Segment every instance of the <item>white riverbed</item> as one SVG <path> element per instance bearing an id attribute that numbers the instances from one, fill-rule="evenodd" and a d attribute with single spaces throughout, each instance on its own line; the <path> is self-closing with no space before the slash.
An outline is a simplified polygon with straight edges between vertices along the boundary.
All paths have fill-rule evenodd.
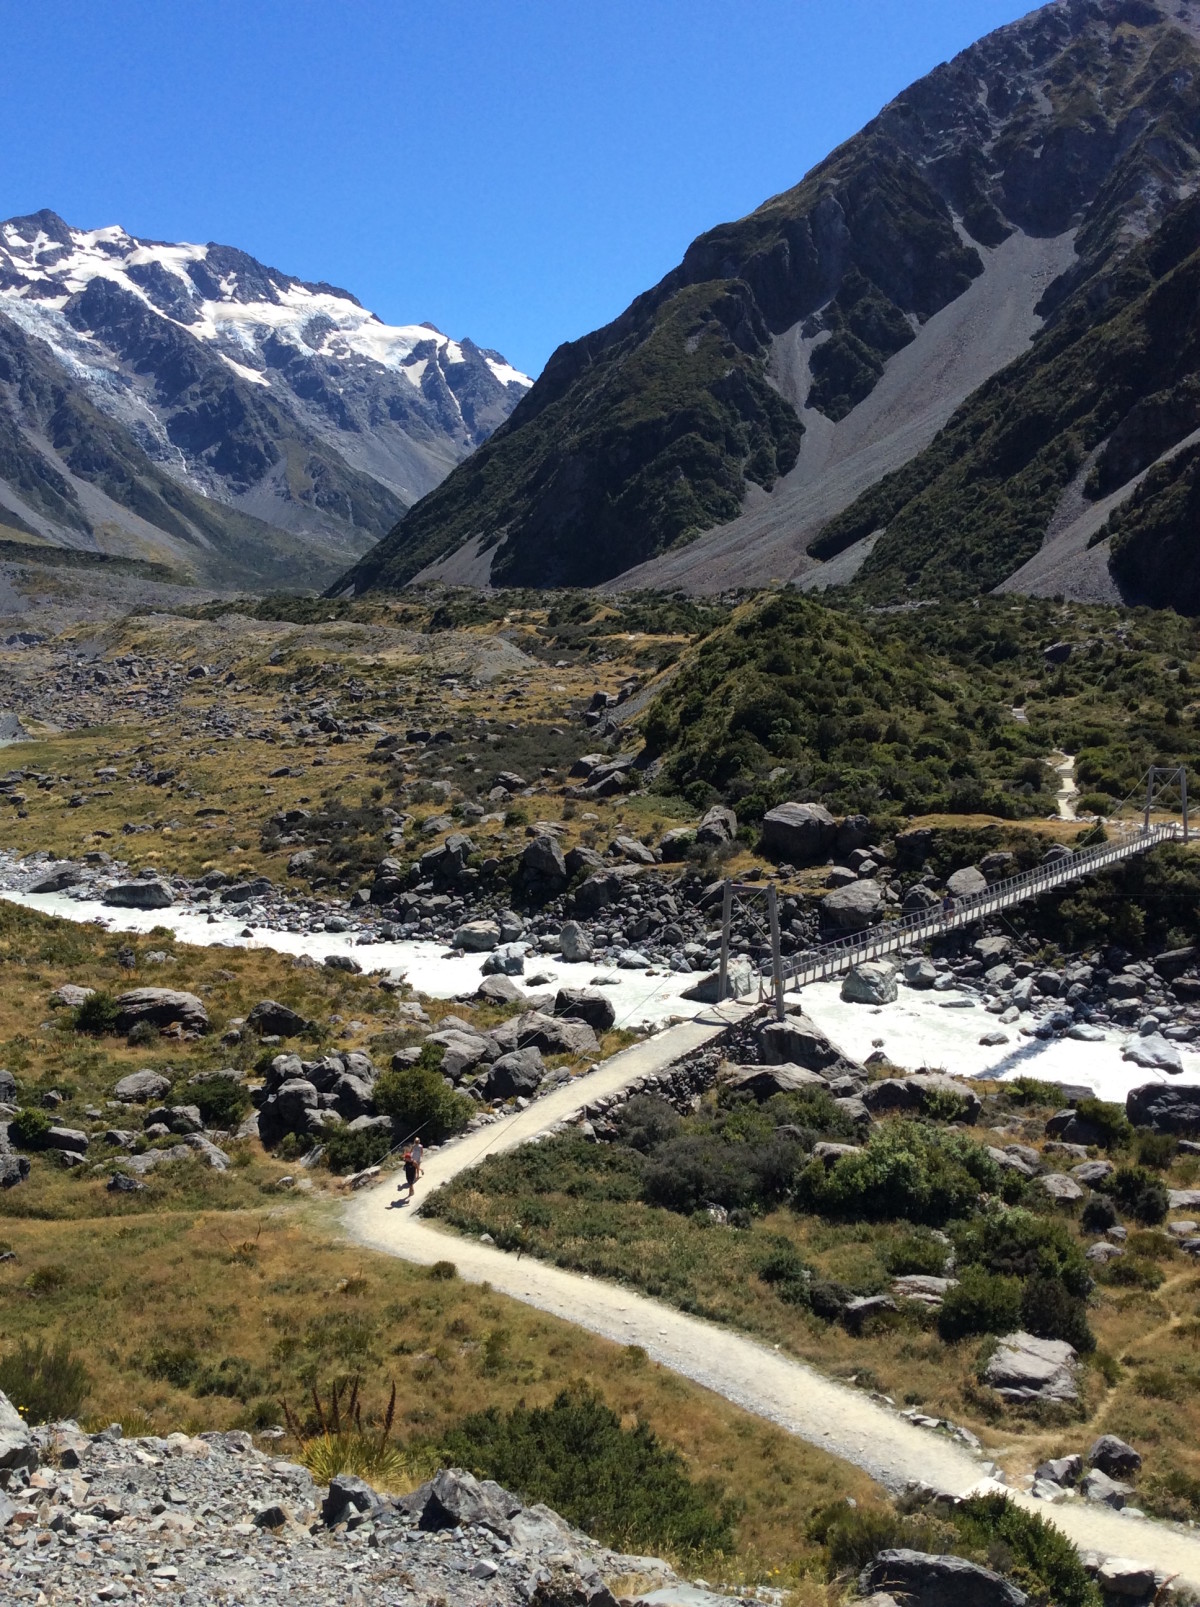
<path id="1" fill-rule="evenodd" d="M 880 1046 L 893 1064 L 909 1069 L 934 1068 L 965 1077 L 987 1075 L 1004 1079 L 1025 1076 L 1092 1087 L 1097 1097 L 1123 1102 L 1130 1089 L 1154 1080 L 1169 1083 L 1179 1080 L 1123 1061 L 1120 1054 L 1130 1035 L 1122 1031 L 1107 1032 L 1104 1042 L 1088 1043 L 1061 1037 L 1044 1040 L 1019 1035 L 1020 1022 L 1004 1027 L 977 1002 L 972 1008 L 944 1008 L 948 1000 L 973 996 L 901 989 L 897 1002 L 878 1007 L 842 1002 L 837 980 L 807 986 L 798 998 L 809 1016 L 850 1057 L 862 1061 Z M 66 894 L 32 894 L 0 890 L 0 898 L 77 922 L 96 922 L 109 931 L 138 933 L 166 927 L 183 943 L 271 949 L 293 955 L 306 954 L 319 961 L 332 954 L 349 954 L 368 972 L 403 974 L 414 989 L 433 998 L 454 998 L 471 994 L 481 981 L 481 955 L 449 954 L 442 943 L 411 940 L 358 945 L 355 933 L 295 933 L 261 927 L 244 937 L 245 919 L 181 906 L 152 911 L 114 909 Z M 569 964 L 555 956 L 532 953 L 526 959 L 526 977 L 513 979 L 528 989 L 531 977 L 545 976 L 547 984 L 582 987 L 603 976 L 620 1026 L 654 1028 L 674 1018 L 692 1018 L 708 1008 L 681 996 L 699 978 L 694 974 L 621 970 L 595 962 Z M 1200 1082 L 1200 1053 L 1181 1043 L 1185 1082 Z M 980 1036 L 996 1029 L 1009 1034 L 1006 1046 L 982 1046 Z"/>

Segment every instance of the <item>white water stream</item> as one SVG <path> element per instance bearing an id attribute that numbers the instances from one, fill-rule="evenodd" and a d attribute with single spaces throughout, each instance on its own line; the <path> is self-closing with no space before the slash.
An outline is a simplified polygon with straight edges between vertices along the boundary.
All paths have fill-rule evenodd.
<path id="1" fill-rule="evenodd" d="M 1087 1043 L 1058 1036 L 1047 1040 L 1020 1036 L 1020 1025 L 1032 1023 L 1031 1015 L 1001 1029 L 976 995 L 914 991 L 902 985 L 897 1002 L 879 1007 L 843 1002 L 838 980 L 810 985 L 788 1002 L 801 1002 L 808 1015 L 847 1055 L 862 1061 L 880 1046 L 893 1064 L 909 1069 L 934 1068 L 961 1076 L 1030 1077 L 1090 1086 L 1099 1098 L 1123 1101 L 1131 1088 L 1153 1081 L 1172 1082 L 1169 1076 L 1124 1062 L 1120 1054 L 1130 1034 L 1110 1030 L 1102 1042 Z M 437 998 L 469 997 L 481 981 L 481 955 L 449 953 L 441 943 L 409 941 L 357 945 L 354 933 L 297 933 L 261 928 L 244 937 L 245 919 L 180 906 L 156 911 L 117 910 L 65 894 L 35 894 L 1 891 L 0 898 L 77 922 L 95 922 L 114 932 L 146 933 L 156 927 L 169 929 L 184 944 L 261 948 L 321 960 L 332 954 L 349 954 L 369 973 L 404 975 L 415 991 Z M 526 976 L 513 979 L 526 990 L 555 986 L 583 987 L 602 977 L 621 1026 L 657 1029 L 673 1019 L 695 1019 L 706 1007 L 681 997 L 698 979 L 695 974 L 619 969 L 594 962 L 570 965 L 554 955 L 531 954 L 526 959 Z M 1179 1044 L 1187 1082 L 1200 1081 L 1200 1052 Z M 998 1030 L 1008 1033 L 1007 1045 L 983 1046 L 979 1037 Z"/>

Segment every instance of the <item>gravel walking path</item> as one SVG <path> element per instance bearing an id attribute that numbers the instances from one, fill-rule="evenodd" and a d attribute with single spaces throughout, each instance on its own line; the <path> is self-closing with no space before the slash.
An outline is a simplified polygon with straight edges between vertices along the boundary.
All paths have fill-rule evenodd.
<path id="1" fill-rule="evenodd" d="M 450 1233 L 414 1214 L 423 1197 L 492 1154 L 513 1149 L 578 1114 L 588 1104 L 666 1067 L 716 1035 L 748 1007 L 726 1004 L 721 1010 L 669 1029 L 613 1057 L 594 1072 L 565 1084 L 516 1114 L 429 1154 L 413 1205 L 399 1205 L 394 1178 L 349 1202 L 344 1221 L 352 1239 L 421 1265 L 452 1259 L 461 1275 L 618 1343 L 641 1345 L 655 1361 L 864 1470 L 894 1491 L 914 1481 L 959 1495 L 989 1483 L 987 1464 L 967 1447 L 914 1424 L 872 1399 L 749 1337 L 680 1312 L 626 1288 Z M 1194 1588 L 1200 1588 L 1200 1535 L 1082 1503 L 1056 1507 L 1009 1491 L 1015 1501 L 1053 1523 L 1081 1548 L 1126 1557 L 1175 1573 Z"/>

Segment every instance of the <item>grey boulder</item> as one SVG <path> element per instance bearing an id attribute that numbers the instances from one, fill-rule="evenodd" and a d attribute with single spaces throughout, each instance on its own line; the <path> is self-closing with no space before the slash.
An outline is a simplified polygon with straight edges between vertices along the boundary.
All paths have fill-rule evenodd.
<path id="1" fill-rule="evenodd" d="M 33 1470 L 37 1467 L 39 1459 L 37 1445 L 33 1434 L 7 1396 L 0 1392 L 0 1469 L 12 1469 L 23 1467 Z"/>
<path id="2" fill-rule="evenodd" d="M 986 876 L 977 867 L 969 866 L 954 872 L 946 880 L 947 891 L 955 899 L 968 898 L 986 891 L 989 885 Z"/>
<path id="3" fill-rule="evenodd" d="M 540 1085 L 545 1075 L 545 1069 L 540 1052 L 535 1048 L 526 1047 L 514 1050 L 499 1057 L 490 1068 L 483 1086 L 484 1096 L 490 1100 L 504 1100 L 534 1093 Z"/>
<path id="4" fill-rule="evenodd" d="M 260 1036 L 294 1037 L 304 1033 L 310 1026 L 308 1020 L 290 1008 L 273 1000 L 266 999 L 258 1002 L 251 1008 L 246 1019 L 246 1025 Z"/>
<path id="5" fill-rule="evenodd" d="M 862 1595 L 880 1591 L 893 1591 L 910 1607 L 1026 1607 L 1029 1597 L 1016 1586 L 991 1570 L 962 1558 L 929 1554 L 902 1548 L 881 1551 L 860 1575 L 857 1587 Z"/>
<path id="6" fill-rule="evenodd" d="M 162 1099 L 171 1089 L 171 1080 L 161 1073 L 149 1069 L 128 1074 L 117 1082 L 113 1090 L 113 1098 L 124 1103 L 143 1103 Z"/>
<path id="7" fill-rule="evenodd" d="M 1092 1445 L 1086 1458 L 1090 1467 L 1097 1467 L 1111 1478 L 1126 1478 L 1140 1471 L 1142 1464 L 1142 1456 L 1131 1445 L 1114 1435 L 1108 1434 L 1099 1437 Z"/>
<path id="8" fill-rule="evenodd" d="M 984 1381 L 1011 1405 L 1045 1401 L 1073 1404 L 1078 1398 L 1076 1375 L 1077 1354 L 1067 1342 L 1041 1339 L 1024 1332 L 1016 1332 L 1003 1337 L 985 1368 Z"/>
<path id="9" fill-rule="evenodd" d="M 167 908 L 175 901 L 170 889 L 160 879 L 147 879 L 112 885 L 102 896 L 102 903 L 112 907 L 148 910 Z"/>
<path id="10" fill-rule="evenodd" d="M 834 818 L 825 807 L 819 804 L 787 802 L 768 811 L 762 822 L 762 849 L 767 855 L 798 865 L 812 864 L 827 857 L 836 841 L 837 827 Z"/>
<path id="11" fill-rule="evenodd" d="M 873 1005 L 881 1005 L 897 1001 L 897 969 L 886 961 L 866 961 L 854 967 L 847 973 L 841 988 L 840 996 L 843 1001 Z"/>
<path id="12" fill-rule="evenodd" d="M 861 880 L 828 893 L 821 903 L 821 918 L 826 926 L 838 932 L 851 933 L 866 929 L 879 921 L 883 907 L 883 893 L 878 883 L 871 880 Z"/>
<path id="13" fill-rule="evenodd" d="M 556 1017 L 565 1017 L 584 1021 L 598 1033 L 612 1029 L 616 1020 L 616 1011 L 611 999 L 597 989 L 560 988 L 555 997 L 553 1010 Z"/>
<path id="14" fill-rule="evenodd" d="M 1171 1087 L 1152 1082 L 1132 1089 L 1126 1100 L 1126 1113 L 1134 1127 L 1147 1127 L 1156 1132 L 1172 1134 L 1183 1137 L 1200 1135 L 1200 1086 L 1188 1085 Z"/>
<path id="15" fill-rule="evenodd" d="M 120 995 L 116 1001 L 118 1014 L 115 1023 L 118 1033 L 128 1033 L 136 1025 L 146 1022 L 160 1028 L 177 1026 L 188 1032 L 205 1033 L 209 1028 L 208 1014 L 201 1000 L 190 992 L 157 988 L 140 988 Z"/>
<path id="16" fill-rule="evenodd" d="M 562 959 L 568 963 L 585 963 L 593 958 L 593 945 L 583 929 L 576 921 L 566 921 L 560 931 L 560 944 Z"/>

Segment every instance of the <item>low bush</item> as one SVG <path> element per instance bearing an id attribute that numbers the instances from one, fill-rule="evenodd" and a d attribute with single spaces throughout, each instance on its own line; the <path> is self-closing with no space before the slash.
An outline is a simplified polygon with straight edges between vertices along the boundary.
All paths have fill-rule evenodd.
<path id="1" fill-rule="evenodd" d="M 963 1549 L 1003 1566 L 1005 1574 L 1037 1601 L 1051 1601 L 1058 1607 L 1101 1607 L 1101 1593 L 1084 1568 L 1077 1549 L 1064 1534 L 1037 1514 L 1030 1514 L 1011 1502 L 1004 1494 L 973 1497 L 958 1504 L 950 1515 Z"/>
<path id="2" fill-rule="evenodd" d="M 631 1099 L 617 1114 L 615 1121 L 619 1142 L 642 1153 L 649 1153 L 658 1146 L 677 1136 L 682 1126 L 681 1116 L 664 1100 L 653 1096 L 639 1095 Z"/>
<path id="3" fill-rule="evenodd" d="M 1052 1276 L 1034 1276 L 1025 1283 L 1020 1309 L 1021 1325 L 1026 1331 L 1040 1338 L 1066 1341 L 1083 1355 L 1095 1349 L 1096 1340 L 1088 1322 L 1086 1305 L 1084 1299 L 1070 1293 L 1060 1279 Z"/>
<path id="4" fill-rule="evenodd" d="M 1160 1287 L 1165 1280 L 1165 1275 L 1161 1267 L 1155 1262 L 1144 1258 L 1129 1255 L 1109 1261 L 1097 1274 L 1098 1281 L 1107 1286 L 1144 1289 L 1152 1291 Z"/>
<path id="5" fill-rule="evenodd" d="M 1081 1213 L 1081 1225 L 1086 1232 L 1101 1234 L 1106 1233 L 1109 1228 L 1118 1225 L 1119 1215 L 1111 1199 L 1103 1195 L 1096 1195 L 1086 1200 Z"/>
<path id="6" fill-rule="evenodd" d="M 948 1245 L 931 1234 L 913 1233 L 887 1247 L 883 1257 L 886 1270 L 893 1276 L 915 1275 L 940 1276 L 944 1275 L 950 1250 Z"/>
<path id="7" fill-rule="evenodd" d="M 15 1348 L 0 1360 L 0 1388 L 30 1425 L 77 1418 L 88 1391 L 89 1377 L 86 1366 L 65 1341 L 47 1346 L 41 1338 L 32 1342 L 22 1339 Z"/>
<path id="8" fill-rule="evenodd" d="M 53 1123 L 46 1113 L 35 1108 L 26 1107 L 20 1110 L 8 1125 L 9 1140 L 20 1149 L 36 1151 L 47 1147 L 47 1136 Z"/>
<path id="9" fill-rule="evenodd" d="M 965 1217 L 975 1209 L 981 1192 L 1000 1193 L 1004 1185 L 1000 1170 L 983 1148 L 961 1134 L 948 1133 L 916 1122 L 898 1121 L 877 1128 L 860 1154 L 840 1157 L 831 1168 L 813 1161 L 797 1179 L 796 1203 L 805 1210 L 845 1220 L 903 1219 L 939 1228 L 955 1218 Z"/>
<path id="10" fill-rule="evenodd" d="M 947 1343 L 982 1334 L 1002 1335 L 1018 1328 L 1022 1302 L 1022 1286 L 1017 1278 L 987 1272 L 980 1266 L 965 1268 L 957 1285 L 948 1290 L 938 1315 L 938 1332 Z"/>
<path id="11" fill-rule="evenodd" d="M 812 1270 L 804 1261 L 793 1244 L 783 1237 L 774 1237 L 771 1246 L 758 1268 L 758 1277 L 774 1289 L 785 1303 L 800 1306 L 809 1306 Z"/>
<path id="12" fill-rule="evenodd" d="M 336 1175 L 348 1175 L 382 1163 L 392 1148 L 392 1135 L 388 1129 L 371 1129 L 352 1131 L 345 1127 L 327 1126 L 321 1133 L 320 1140 L 325 1152 L 324 1159 L 329 1170 Z"/>
<path id="13" fill-rule="evenodd" d="M 105 990 L 97 990 L 91 994 L 76 1007 L 72 1016 L 72 1025 L 77 1032 L 93 1036 L 114 1035 L 119 1011 L 115 997 Z"/>
<path id="14" fill-rule="evenodd" d="M 1140 1167 L 1162 1171 L 1169 1168 L 1176 1153 L 1176 1141 L 1173 1135 L 1144 1131 L 1137 1134 L 1135 1149 L 1135 1162 Z"/>
<path id="15" fill-rule="evenodd" d="M 1093 1098 L 1085 1098 L 1076 1104 L 1076 1115 L 1079 1120 L 1096 1128 L 1101 1135 L 1098 1141 L 1101 1147 L 1110 1150 L 1125 1148 L 1133 1138 L 1133 1130 L 1122 1105 Z"/>
<path id="16" fill-rule="evenodd" d="M 686 1556 L 727 1555 L 733 1550 L 735 1512 L 713 1483 L 694 1483 L 677 1451 L 662 1444 L 644 1423 L 625 1428 L 618 1417 L 595 1392 L 581 1388 L 560 1393 L 551 1406 L 530 1408 L 520 1405 L 505 1414 L 494 1408 L 467 1416 L 446 1438 L 445 1449 L 451 1463 L 496 1480 L 528 1501 L 543 1501 L 573 1524 L 611 1546 L 631 1552 L 676 1552 Z"/>
<path id="17" fill-rule="evenodd" d="M 1071 1294 L 1084 1298 L 1091 1288 L 1091 1273 L 1082 1248 L 1064 1222 L 1019 1208 L 1006 1210 L 989 1210 L 953 1232 L 960 1267 L 974 1263 L 989 1271 L 1024 1279 L 1038 1276 L 1058 1279 Z"/>
<path id="18" fill-rule="evenodd" d="M 390 1116 L 402 1137 L 407 1138 L 419 1133 L 424 1143 L 439 1143 L 463 1129 L 477 1109 L 473 1101 L 449 1086 L 440 1072 L 420 1065 L 383 1073 L 376 1084 L 375 1101 L 380 1113 Z"/>
<path id="19" fill-rule="evenodd" d="M 1122 1166 L 1098 1184 L 1098 1188 L 1110 1196 L 1121 1210 L 1147 1226 L 1156 1225 L 1164 1220 L 1169 1208 L 1168 1191 L 1161 1181 L 1143 1166 Z"/>
<path id="20" fill-rule="evenodd" d="M 190 1101 L 197 1106 L 205 1127 L 227 1130 L 235 1130 L 250 1107 L 250 1095 L 244 1085 L 231 1079 L 222 1077 L 190 1085 L 187 1091 Z"/>

